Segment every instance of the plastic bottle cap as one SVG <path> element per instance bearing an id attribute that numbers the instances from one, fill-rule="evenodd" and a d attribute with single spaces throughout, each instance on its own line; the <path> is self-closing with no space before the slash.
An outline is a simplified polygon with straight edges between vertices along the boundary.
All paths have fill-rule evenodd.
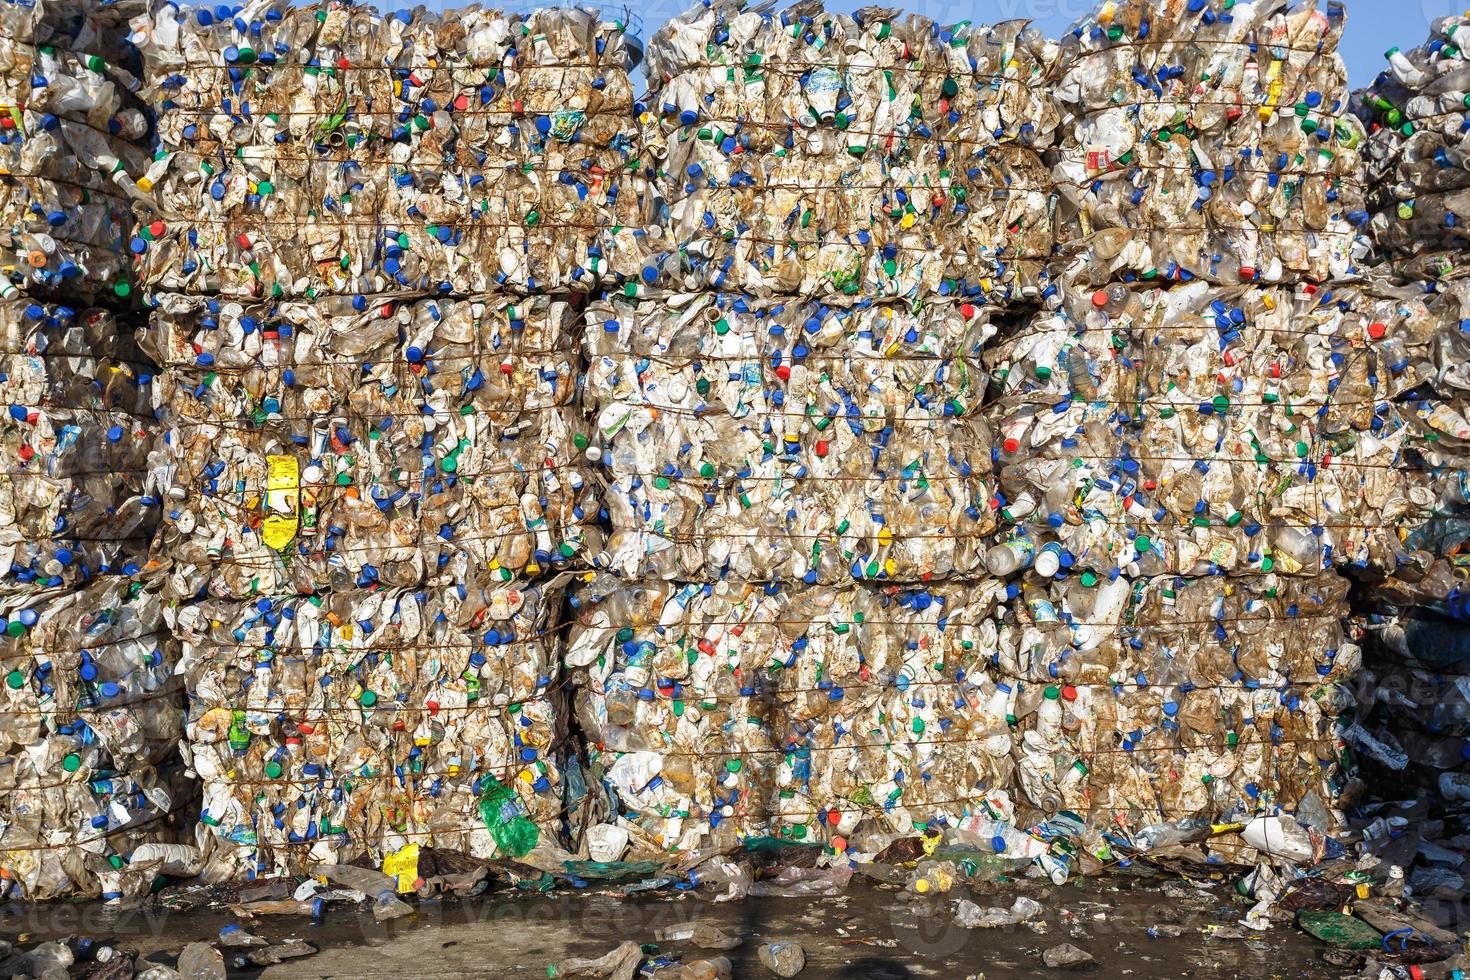
<path id="1" fill-rule="evenodd" d="M 266 775 L 271 778 L 278 778 L 282 773 L 282 766 L 277 762 L 273 760 L 266 764 L 265 769 Z"/>
<path id="2" fill-rule="evenodd" d="M 1061 696 L 1061 689 L 1053 685 L 1045 688 L 1044 693 L 1045 699 L 1053 701 L 1058 700 Z"/>
<path id="3" fill-rule="evenodd" d="M 81 766 L 81 760 L 79 756 L 73 753 L 66 756 L 63 760 L 63 767 L 66 772 L 77 772 Z"/>
<path id="4" fill-rule="evenodd" d="M 360 697 L 360 704 L 364 707 L 371 707 L 377 703 L 378 697 L 375 692 L 368 690 L 364 690 Z"/>

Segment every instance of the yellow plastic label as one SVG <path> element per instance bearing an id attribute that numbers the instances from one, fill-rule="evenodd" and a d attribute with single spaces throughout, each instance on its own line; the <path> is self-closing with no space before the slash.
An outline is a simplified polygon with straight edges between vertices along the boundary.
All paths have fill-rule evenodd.
<path id="1" fill-rule="evenodd" d="M 400 894 L 414 891 L 418 875 L 418 862 L 420 846 L 416 844 L 409 844 L 398 851 L 385 857 L 382 869 L 383 873 L 397 879 L 397 890 Z"/>
<path id="2" fill-rule="evenodd" d="M 299 465 L 295 456 L 280 456 L 272 455 L 267 458 L 268 465 L 266 507 L 267 514 L 263 522 L 262 533 L 265 544 L 276 551 L 289 546 L 296 536 L 299 525 L 299 498 L 300 490 Z"/>

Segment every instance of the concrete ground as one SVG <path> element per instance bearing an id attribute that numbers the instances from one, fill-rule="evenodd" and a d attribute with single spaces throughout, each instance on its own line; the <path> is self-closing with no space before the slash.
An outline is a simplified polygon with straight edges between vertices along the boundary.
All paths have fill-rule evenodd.
<path id="1" fill-rule="evenodd" d="M 493 894 L 477 900 L 421 903 L 413 917 L 377 924 L 366 911 L 337 906 L 320 926 L 300 918 L 273 916 L 243 922 L 226 910 L 170 912 L 152 908 L 119 913 L 88 905 L 0 911 L 0 938 L 36 940 L 78 934 L 111 939 L 168 963 L 188 941 L 215 939 L 221 926 L 237 922 L 268 940 L 304 939 L 322 948 L 319 954 L 260 970 L 231 970 L 231 976 L 282 980 L 315 977 L 410 978 L 445 977 L 547 978 L 549 969 L 571 957 L 598 957 L 626 940 L 652 944 L 661 929 L 698 922 L 711 924 L 744 941 L 730 952 L 700 950 L 687 942 L 657 942 L 657 954 L 688 960 L 723 955 L 732 961 L 734 978 L 770 976 L 757 958 L 759 944 L 776 939 L 797 940 L 809 958 L 802 978 L 986 977 L 990 980 L 1066 974 L 1042 966 L 1041 952 L 1066 941 L 1092 954 L 1098 963 L 1081 971 L 1105 977 L 1325 977 L 1343 974 L 1320 959 L 1325 948 L 1289 925 L 1247 935 L 1237 924 L 1246 907 L 1224 881 L 1204 890 L 1184 883 L 1147 883 L 1126 879 L 1088 880 L 1045 891 L 1024 882 L 919 899 L 894 888 L 856 882 L 838 898 L 767 899 L 721 904 L 684 892 L 624 896 L 612 892 L 547 895 Z M 967 896 L 982 906 L 1009 906 L 1019 890 L 1042 900 L 1046 910 L 1032 924 L 970 931 L 952 923 L 954 899 Z"/>

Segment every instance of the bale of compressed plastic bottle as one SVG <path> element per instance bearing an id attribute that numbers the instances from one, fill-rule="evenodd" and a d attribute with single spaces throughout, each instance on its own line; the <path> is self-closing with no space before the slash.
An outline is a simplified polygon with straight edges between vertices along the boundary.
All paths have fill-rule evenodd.
<path id="1" fill-rule="evenodd" d="M 182 643 L 180 669 L 190 695 L 184 751 L 204 790 L 197 836 L 208 880 L 307 873 L 316 862 L 344 864 L 367 858 L 375 865 L 413 845 L 433 845 L 483 858 L 523 858 L 540 844 L 561 841 L 562 757 L 566 727 L 558 688 L 560 583 L 506 583 L 489 574 L 454 586 L 423 589 L 346 590 L 318 596 L 279 596 L 248 601 L 213 599 L 171 610 L 170 623 Z"/>
<path id="2" fill-rule="evenodd" d="M 1019 20 L 989 28 L 965 23 L 947 28 L 922 17 L 871 6 L 847 15 L 807 2 L 778 13 L 731 1 L 697 6 L 656 31 L 648 47 L 650 93 L 640 107 L 643 159 L 657 203 L 646 237 L 620 240 L 612 260 L 619 272 L 638 276 L 629 288 L 724 289 L 809 295 L 943 293 L 1003 302 L 1034 294 L 1052 245 L 1050 181 L 1039 155 L 1051 146 L 1059 115 L 1047 87 L 1058 47 Z"/>
<path id="3" fill-rule="evenodd" d="M 1398 615 L 1368 617 L 1365 628 L 1373 654 L 1354 683 L 1361 706 L 1355 723 L 1344 730 L 1342 737 L 1354 750 L 1367 777 L 1405 799 L 1427 789 L 1434 803 L 1450 807 L 1470 798 L 1470 650 L 1465 623 L 1470 620 L 1470 595 L 1454 587 L 1443 600 L 1424 599 L 1417 606 L 1398 608 Z"/>
<path id="4" fill-rule="evenodd" d="M 1002 665 L 1014 657 L 1043 695 L 1013 710 L 1020 718 L 1018 777 L 1022 798 L 1048 813 L 1061 809 L 1087 814 L 1096 828 L 1139 826 L 1203 812 L 1216 817 L 1266 804 L 1293 808 L 1309 790 L 1328 803 L 1338 799 L 1345 781 L 1335 720 L 1356 703 L 1339 686 L 1361 666 L 1361 652 L 1343 633 L 1348 582 L 1330 572 L 1315 577 L 1267 575 L 1249 579 L 1160 577 L 1099 583 L 1082 576 L 1059 583 L 1029 577 L 1017 588 L 1000 654 Z"/>
<path id="5" fill-rule="evenodd" d="M 729 848 L 747 836 L 773 836 L 862 850 L 881 849 L 883 840 L 938 826 L 962 829 L 997 794 L 1008 800 L 1005 820 L 990 816 L 982 841 L 1001 853 L 1026 851 L 1026 830 L 1069 810 L 1114 828 L 1252 809 L 1264 801 L 1292 807 L 1309 792 L 1336 802 L 1343 783 L 1334 719 L 1354 703 L 1336 687 L 1358 667 L 1358 651 L 1342 635 L 1346 582 L 1329 573 L 1315 578 L 1259 577 L 1242 587 L 1225 578 L 1121 580 L 1121 589 L 1070 582 L 1065 592 L 1031 580 L 1018 589 L 990 579 L 911 587 L 851 583 L 840 587 L 734 583 L 624 583 L 599 575 L 577 592 L 566 661 L 577 682 L 577 716 L 588 739 L 591 776 L 605 784 L 637 855 L 700 847 Z"/>
<path id="6" fill-rule="evenodd" d="M 606 786 L 621 824 L 633 830 L 632 854 L 656 855 L 696 847 L 730 848 L 746 837 L 778 837 L 815 843 L 858 834 L 908 835 L 938 814 L 962 812 L 965 802 L 1008 784 L 1010 735 L 1001 731 L 1002 751 L 980 754 L 965 739 L 923 707 L 949 700 L 982 655 L 980 626 L 996 598 L 982 587 L 936 592 L 853 583 L 838 587 L 744 583 L 622 582 L 604 573 L 577 591 L 566 660 L 577 689 L 577 715 L 588 742 L 591 777 Z"/>
<path id="7" fill-rule="evenodd" d="M 1344 276 L 1354 267 L 1358 227 L 1367 220 L 1358 158 L 1364 127 L 1350 111 L 1345 69 L 1336 49 L 1346 21 L 1341 5 L 1234 4 L 1232 0 L 1196 0 L 1186 4 L 1144 0 L 1106 0 L 1062 38 L 1055 97 L 1064 106 L 1053 176 L 1062 203 L 1057 214 L 1058 264 L 1096 286 L 1124 273 L 1180 279 L 1199 277 L 1216 283 L 1320 281 Z"/>
<path id="8" fill-rule="evenodd" d="M 1459 313 L 1422 290 L 1378 285 L 1221 290 L 1200 281 L 1167 289 L 1119 282 L 1097 290 L 1064 285 L 1050 298 L 1052 308 L 989 347 L 984 361 L 995 385 L 986 412 L 999 444 L 999 522 L 986 563 L 992 573 L 1005 576 L 1033 566 L 1046 577 L 1070 569 L 1106 575 L 1119 568 L 1131 575 L 1318 571 L 1338 564 L 1392 571 L 1407 554 L 1397 531 L 1430 515 L 1421 458 L 1441 452 L 1438 428 L 1456 428 L 1453 400 L 1418 395 L 1444 371 L 1442 347 L 1460 334 Z"/>
<path id="9" fill-rule="evenodd" d="M 131 294 L 129 244 L 133 179 L 148 162 L 146 146 L 150 131 L 145 105 L 137 97 L 141 64 L 137 49 L 127 42 L 122 20 L 142 5 L 43 1 L 0 4 L 0 171 L 6 175 L 0 185 L 0 295 L 10 299 L 15 290 L 67 300 L 116 301 Z"/>
<path id="10" fill-rule="evenodd" d="M 150 291 L 293 297 L 378 293 L 591 290 L 606 276 L 605 237 L 614 226 L 638 225 L 639 195 L 625 186 L 637 158 L 631 75 L 638 53 L 621 23 L 568 7 L 523 15 L 471 8 L 448 16 L 403 10 L 390 14 L 335 0 L 300 7 L 278 0 L 241 11 L 161 2 L 133 22 L 135 38 L 150 60 L 145 98 L 157 108 L 160 150 L 140 183 L 163 230 L 138 255 L 137 278 Z"/>
<path id="11" fill-rule="evenodd" d="M 585 439 L 573 403 L 579 373 L 572 332 L 579 322 L 567 300 L 547 297 L 401 300 L 336 297 L 256 303 L 171 295 L 158 297 L 142 345 L 163 366 L 156 394 L 171 446 L 157 477 L 168 499 L 155 549 L 171 561 L 170 591 L 183 600 L 201 592 L 244 599 L 253 595 L 462 580 L 485 569 L 504 579 L 537 574 L 581 560 L 598 513 L 585 472 Z"/>
<path id="12" fill-rule="evenodd" d="M 138 899 L 153 885 L 153 873 L 129 867 L 137 848 L 179 842 L 177 815 L 190 805 L 193 793 L 177 754 L 183 723 L 181 686 L 173 676 L 177 650 L 164 627 L 161 599 L 154 583 L 114 575 L 72 588 L 39 588 L 0 597 L 0 644 L 6 663 L 0 706 L 6 749 L 0 755 L 0 878 L 8 899 L 38 900 L 64 898 Z"/>
<path id="13" fill-rule="evenodd" d="M 5 461 L 0 473 L 0 591 L 83 585 L 100 574 L 133 574 L 146 562 L 151 535 L 159 516 L 159 498 L 150 473 L 150 454 L 159 448 L 159 429 L 151 406 L 153 369 L 133 342 L 130 317 L 95 308 L 19 299 L 0 302 L 0 401 L 8 412 L 3 436 Z"/>
<path id="14" fill-rule="evenodd" d="M 806 301 L 709 292 L 654 299 L 616 297 L 589 304 L 582 341 L 588 364 L 582 402 L 594 431 L 587 455 L 607 473 L 604 500 L 612 532 L 594 563 L 628 577 L 838 582 L 848 580 L 909 581 L 961 575 L 983 569 L 983 539 L 993 527 L 990 434 L 980 415 L 987 381 L 980 363 L 981 346 L 994 332 L 988 308 L 942 299 L 853 299 Z"/>
<path id="15" fill-rule="evenodd" d="M 1460 263 L 1455 252 L 1463 249 L 1468 239 L 1463 225 L 1470 212 L 1470 171 L 1467 167 L 1465 123 L 1470 110 L 1470 65 L 1460 48 L 1458 31 L 1468 22 L 1465 16 L 1436 17 L 1425 42 L 1409 51 L 1390 48 L 1385 55 L 1388 65 L 1368 87 L 1353 94 L 1353 108 L 1368 130 L 1363 155 L 1374 239 L 1383 259 L 1421 276 L 1436 277 L 1452 274 Z"/>

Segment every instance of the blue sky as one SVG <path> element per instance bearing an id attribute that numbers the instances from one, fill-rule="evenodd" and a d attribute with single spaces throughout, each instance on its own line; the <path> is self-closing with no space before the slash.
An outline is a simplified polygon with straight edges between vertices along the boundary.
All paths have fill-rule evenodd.
<path id="1" fill-rule="evenodd" d="M 1351 0 L 1347 3 L 1349 18 L 1342 49 L 1354 88 L 1368 84 L 1386 64 L 1383 54 L 1390 47 L 1412 48 L 1426 39 L 1430 23 L 1438 16 L 1464 13 L 1470 0 Z M 992 22 L 1020 17 L 1034 20 L 1038 26 L 1055 37 L 1095 6 L 1094 0 L 895 0 L 884 4 L 917 12 L 946 23 L 962 20 Z M 646 0 L 628 4 L 641 18 L 647 31 L 652 31 L 661 20 L 686 8 L 688 0 Z M 852 9 L 877 0 L 828 0 L 832 9 Z M 464 0 L 423 0 L 432 10 L 459 7 Z M 413 0 L 375 0 L 381 9 L 415 6 Z M 486 6 L 532 8 L 538 5 L 532 0 L 499 4 L 485 0 Z M 614 10 L 619 4 L 599 3 Z"/>

